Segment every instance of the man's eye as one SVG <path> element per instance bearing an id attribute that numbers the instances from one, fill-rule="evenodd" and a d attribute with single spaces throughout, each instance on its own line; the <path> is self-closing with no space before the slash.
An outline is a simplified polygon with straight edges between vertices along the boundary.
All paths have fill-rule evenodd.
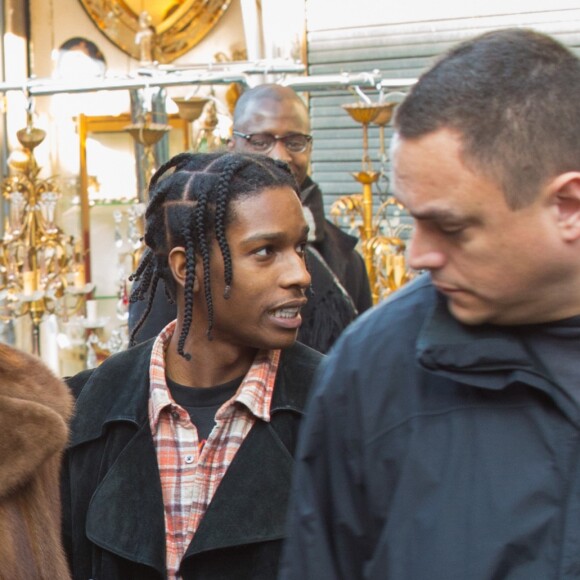
<path id="1" fill-rule="evenodd" d="M 250 140 L 250 144 L 256 149 L 266 149 L 268 148 L 270 144 L 269 140 L 268 140 L 264 138 L 257 138 L 255 137 Z"/>
<path id="2" fill-rule="evenodd" d="M 273 252 L 273 250 L 272 246 L 266 246 L 255 251 L 254 254 L 260 257 L 266 257 L 270 256 Z"/>
<path id="3" fill-rule="evenodd" d="M 452 236 L 457 236 L 464 232 L 465 230 L 465 226 L 461 225 L 454 226 L 448 225 L 450 226 L 440 226 L 439 228 L 441 232 L 447 236 L 454 237 Z"/>
<path id="4" fill-rule="evenodd" d="M 304 256 L 306 251 L 306 242 L 302 242 L 297 246 L 297 250 L 296 250 L 299 255 Z"/>
<path id="5" fill-rule="evenodd" d="M 300 151 L 304 149 L 305 145 L 305 143 L 303 139 L 297 138 L 299 139 L 287 139 L 285 140 L 285 144 L 287 148 L 293 151 Z"/>

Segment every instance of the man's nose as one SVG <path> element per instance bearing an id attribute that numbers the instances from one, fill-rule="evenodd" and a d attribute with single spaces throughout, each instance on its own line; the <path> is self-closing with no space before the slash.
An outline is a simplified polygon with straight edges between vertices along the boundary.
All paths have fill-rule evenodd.
<path id="1" fill-rule="evenodd" d="M 288 287 L 297 286 L 304 290 L 305 290 L 311 285 L 311 276 L 306 266 L 305 258 L 296 252 L 292 256 L 290 256 L 284 265 L 282 276 L 282 285 Z"/>
<path id="2" fill-rule="evenodd" d="M 416 222 L 411 240 L 410 240 L 407 254 L 409 266 L 413 269 L 418 270 L 434 270 L 440 268 L 444 265 L 446 258 L 442 250 L 436 242 L 434 234 L 426 232 L 422 226 Z"/>
<path id="3" fill-rule="evenodd" d="M 269 154 L 269 157 L 289 163 L 292 159 L 292 158 L 285 146 L 282 140 L 276 140 L 273 147 Z"/>

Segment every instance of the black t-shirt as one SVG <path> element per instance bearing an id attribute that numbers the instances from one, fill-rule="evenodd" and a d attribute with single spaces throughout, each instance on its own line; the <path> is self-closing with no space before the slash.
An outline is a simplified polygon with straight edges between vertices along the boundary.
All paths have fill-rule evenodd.
<path id="1" fill-rule="evenodd" d="M 215 424 L 215 414 L 221 406 L 235 394 L 244 377 L 242 376 L 223 384 L 211 387 L 194 387 L 184 386 L 177 383 L 166 377 L 167 386 L 175 402 L 186 410 L 189 414 L 192 422 L 198 432 L 198 437 L 201 445 L 206 441 L 209 436 Z"/>

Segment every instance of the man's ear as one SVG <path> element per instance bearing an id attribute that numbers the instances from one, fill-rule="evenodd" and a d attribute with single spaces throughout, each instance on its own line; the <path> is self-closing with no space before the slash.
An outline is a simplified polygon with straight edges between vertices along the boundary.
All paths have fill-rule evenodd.
<path id="1" fill-rule="evenodd" d="M 169 266 L 177 285 L 181 287 L 182 291 L 185 286 L 186 274 L 186 263 L 187 263 L 185 250 L 182 246 L 177 246 L 172 249 L 169 254 L 168 259 Z M 196 272 L 193 291 L 198 293 L 200 286 L 199 279 L 201 279 L 203 267 L 199 259 L 196 264 Z"/>
<path id="2" fill-rule="evenodd" d="M 229 151 L 233 151 L 235 147 L 235 142 L 233 137 L 230 137 L 227 142 L 227 148 Z"/>
<path id="3" fill-rule="evenodd" d="M 552 182 L 550 187 L 552 200 L 557 211 L 558 224 L 564 241 L 575 241 L 580 239 L 580 172 L 567 172 L 556 177 Z"/>

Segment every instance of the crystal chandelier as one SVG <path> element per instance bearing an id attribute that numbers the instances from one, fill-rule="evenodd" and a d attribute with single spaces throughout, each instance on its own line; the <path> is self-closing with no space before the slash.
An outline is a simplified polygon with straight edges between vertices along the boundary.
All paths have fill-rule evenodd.
<path id="1" fill-rule="evenodd" d="M 47 314 L 54 314 L 65 321 L 70 315 L 84 311 L 86 297 L 93 289 L 94 285 L 86 283 L 83 251 L 80 243 L 62 231 L 56 223 L 56 212 L 59 193 L 55 178 L 40 179 L 39 175 L 40 169 L 35 160 L 33 151 L 45 138 L 46 132 L 33 126 L 31 110 L 27 111 L 27 126 L 16 133 L 23 150 L 12 156 L 10 162 L 11 173 L 1 185 L 2 194 L 7 203 L 3 238 L 0 244 L 0 317 L 5 320 L 30 315 L 32 323 L 32 348 L 34 354 L 40 355 L 40 324 Z"/>

